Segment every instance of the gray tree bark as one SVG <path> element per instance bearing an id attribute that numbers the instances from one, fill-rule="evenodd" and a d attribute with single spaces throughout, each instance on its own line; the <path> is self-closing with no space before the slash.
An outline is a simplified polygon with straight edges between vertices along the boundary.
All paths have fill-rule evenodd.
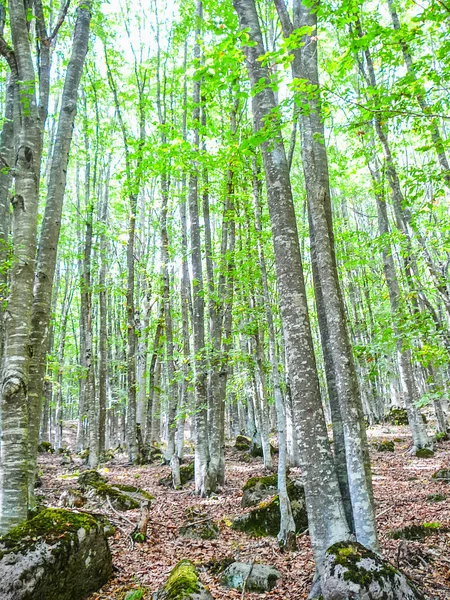
<path id="1" fill-rule="evenodd" d="M 13 245 L 13 261 L 10 274 L 10 287 L 5 322 L 3 364 L 1 376 L 1 451 L 0 536 L 26 519 L 28 507 L 28 397 L 31 324 L 37 229 L 37 217 L 39 193 L 39 168 L 41 157 L 41 141 L 40 118 L 36 98 L 37 92 L 35 82 L 36 78 L 28 30 L 27 16 L 24 4 L 19 0 L 9 0 L 9 11 L 12 45 L 11 49 L 2 37 L 0 51 L 7 60 L 21 101 L 19 107 L 18 142 L 15 151 L 14 186 L 12 223 Z"/>
<path id="2" fill-rule="evenodd" d="M 247 0 L 234 0 L 234 6 L 239 18 L 240 27 L 252 44 L 244 47 L 247 68 L 252 87 L 258 85 L 258 92 L 252 96 L 252 106 L 255 130 L 265 137 L 262 148 L 275 257 L 275 263 L 280 299 L 280 305 L 292 393 L 298 419 L 296 424 L 300 446 L 301 463 L 305 484 L 311 540 L 318 571 L 321 572 L 326 549 L 336 541 L 349 539 L 349 531 L 327 435 L 313 348 L 293 200 L 289 176 L 289 168 L 280 132 L 275 100 L 267 68 L 259 58 L 265 54 L 255 3 Z M 262 90 L 261 81 L 265 81 L 266 85 Z"/>

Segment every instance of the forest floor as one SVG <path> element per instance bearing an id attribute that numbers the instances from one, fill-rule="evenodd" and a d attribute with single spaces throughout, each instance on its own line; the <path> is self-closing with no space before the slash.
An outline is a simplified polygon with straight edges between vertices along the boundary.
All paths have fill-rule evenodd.
<path id="1" fill-rule="evenodd" d="M 117 528 L 114 536 L 109 538 L 114 567 L 114 578 L 97 593 L 91 596 L 89 600 L 123 600 L 127 591 L 142 587 L 146 589 L 145 600 L 164 582 L 170 571 L 180 559 L 189 558 L 198 566 L 202 581 L 208 586 L 214 598 L 241 599 L 242 593 L 220 586 L 220 574 L 214 574 L 207 563 L 229 559 L 250 562 L 254 561 L 272 565 L 282 571 L 282 578 L 273 590 L 264 594 L 244 594 L 250 599 L 269 598 L 273 600 L 299 600 L 307 597 L 314 571 L 314 566 L 307 532 L 298 537 L 298 552 L 281 553 L 274 537 L 255 538 L 231 529 L 231 520 L 246 510 L 241 508 L 242 487 L 249 477 L 265 475 L 261 459 L 255 457 L 249 462 L 242 461 L 242 454 L 227 447 L 226 484 L 219 494 L 203 499 L 194 494 L 193 483 L 188 483 L 179 492 L 157 484 L 160 478 L 170 473 L 169 467 L 156 464 L 132 467 L 127 466 L 125 457 L 114 458 L 100 470 L 109 481 L 139 486 L 154 495 L 147 540 L 143 543 L 132 543 L 129 535 L 137 522 L 139 510 L 122 513 L 112 512 L 108 505 L 100 508 Z M 369 429 L 375 498 L 382 554 L 408 575 L 430 600 L 448 600 L 450 596 L 450 483 L 434 481 L 431 476 L 438 468 L 449 468 L 450 442 L 438 442 L 434 458 L 420 459 L 408 455 L 410 440 L 406 427 L 377 426 Z M 56 506 L 63 490 L 74 485 L 74 477 L 82 468 L 80 458 L 69 464 L 63 455 L 40 455 L 42 486 L 41 491 L 47 505 Z M 177 529 L 186 520 L 185 509 L 195 507 L 214 518 L 220 528 L 220 536 L 214 540 L 194 540 L 181 537 Z M 389 535 L 391 530 L 424 523 L 438 523 L 441 527 L 422 541 L 393 540 Z M 395 452 L 379 452 L 374 449 L 375 441 L 395 440 Z M 444 500 L 431 502 L 430 495 L 446 496 Z M 300 476 L 299 469 L 291 469 L 290 477 Z"/>

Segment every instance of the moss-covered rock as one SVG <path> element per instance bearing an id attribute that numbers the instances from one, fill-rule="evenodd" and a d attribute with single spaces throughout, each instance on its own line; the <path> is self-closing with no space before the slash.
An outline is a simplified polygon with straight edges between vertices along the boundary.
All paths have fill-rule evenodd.
<path id="1" fill-rule="evenodd" d="M 85 496 L 79 491 L 73 488 L 68 489 L 64 490 L 60 497 L 59 502 L 59 506 L 63 507 L 74 508 L 80 508 L 86 504 L 87 500 Z"/>
<path id="2" fill-rule="evenodd" d="M 109 500 L 116 510 L 124 511 L 139 508 L 142 502 L 155 499 L 152 495 L 138 487 L 122 484 L 109 484 L 101 474 L 94 470 L 89 470 L 81 474 L 78 481 L 82 490 L 86 492 L 88 496 L 95 496 L 102 500 Z"/>
<path id="3" fill-rule="evenodd" d="M 216 539 L 218 536 L 220 531 L 218 525 L 205 513 L 202 510 L 192 507 L 185 511 L 186 522 L 180 527 L 179 532 L 181 536 L 193 539 L 200 539 L 207 540 Z"/>
<path id="4" fill-rule="evenodd" d="M 76 513 L 62 509 L 45 509 L 32 519 L 15 528 L 5 536 L 0 538 L 0 599 L 5 600 L 78 600 L 97 590 L 108 580 L 112 573 L 111 556 L 104 531 L 104 523 L 86 513 Z"/>
<path id="5" fill-rule="evenodd" d="M 415 456 L 418 458 L 425 458 L 423 459 L 432 458 L 434 455 L 434 451 L 428 448 L 421 448 L 417 450 L 416 449 Z"/>
<path id="6" fill-rule="evenodd" d="M 326 553 L 321 580 L 321 589 L 324 598 L 333 598 L 333 600 L 347 600 L 351 598 L 366 598 L 372 600 L 425 600 L 424 596 L 412 586 L 402 573 L 379 555 L 369 550 L 357 542 L 340 542 L 330 547 Z"/>
<path id="7" fill-rule="evenodd" d="M 53 447 L 50 442 L 46 441 L 41 441 L 38 446 L 38 452 L 41 453 L 52 453 L 52 455 L 55 451 Z"/>
<path id="8" fill-rule="evenodd" d="M 272 496 L 277 493 L 278 478 L 276 474 L 263 477 L 251 477 L 246 483 L 243 488 L 243 496 L 241 502 L 241 506 L 245 508 L 255 506 L 261 502 L 266 498 Z"/>
<path id="9" fill-rule="evenodd" d="M 82 472 L 78 478 L 78 484 L 81 489 L 85 489 L 94 485 L 101 483 L 106 483 L 106 479 L 97 471 L 95 469 L 91 469 Z"/>
<path id="10" fill-rule="evenodd" d="M 441 533 L 448 533 L 448 529 L 440 526 L 440 523 L 436 522 L 426 522 L 421 524 L 406 526 L 402 528 L 390 531 L 389 536 L 393 539 L 420 540 L 426 539 L 424 538 Z"/>
<path id="11" fill-rule="evenodd" d="M 235 445 L 234 443 L 234 448 L 239 451 L 250 451 L 252 444 L 251 438 L 248 437 L 243 435 L 238 435 L 236 438 Z"/>
<path id="12" fill-rule="evenodd" d="M 278 495 L 262 502 L 245 514 L 235 519 L 232 524 L 232 528 L 238 530 L 257 536 L 277 536 L 280 526 L 280 517 L 279 498 Z M 300 482 L 288 481 L 288 494 L 291 502 L 291 506 L 297 531 L 304 531 L 308 526 L 306 504 L 303 485 Z"/>
<path id="13" fill-rule="evenodd" d="M 182 560 L 173 568 L 165 585 L 153 595 L 153 600 L 213 600 L 209 591 L 201 582 L 197 571 L 193 563 L 188 560 Z"/>
<path id="14" fill-rule="evenodd" d="M 280 572 L 272 566 L 260 564 L 254 564 L 235 562 L 224 571 L 221 582 L 225 587 L 242 590 L 245 582 L 245 591 L 252 592 L 263 593 L 272 590 L 281 576 Z"/>
<path id="15" fill-rule="evenodd" d="M 432 476 L 432 478 L 438 481 L 442 481 L 448 483 L 450 483 L 450 469 L 444 468 L 442 468 L 435 472 Z"/>
<path id="16" fill-rule="evenodd" d="M 185 465 L 180 466 L 180 480 L 182 485 L 186 484 L 194 479 L 194 462 L 192 462 Z"/>
<path id="17" fill-rule="evenodd" d="M 385 421 L 390 424 L 399 426 L 400 425 L 408 425 L 408 417 L 406 409 L 397 407 L 392 407 L 389 411 L 385 417 Z"/>
<path id="18" fill-rule="evenodd" d="M 404 408 L 396 407 L 392 407 L 384 418 L 385 422 L 398 426 L 403 425 L 408 425 L 408 417 L 407 410 Z M 422 420 L 426 425 L 427 419 L 425 415 L 421 413 Z"/>
<path id="19" fill-rule="evenodd" d="M 194 478 L 194 461 L 187 464 L 180 466 L 180 478 L 181 486 L 193 480 Z M 168 487 L 172 487 L 173 484 L 172 475 L 170 474 L 161 478 L 158 483 L 163 486 Z"/>
<path id="20" fill-rule="evenodd" d="M 376 451 L 381 452 L 394 452 L 395 450 L 395 446 L 394 441 L 385 440 L 379 442 L 375 444 L 375 447 Z"/>

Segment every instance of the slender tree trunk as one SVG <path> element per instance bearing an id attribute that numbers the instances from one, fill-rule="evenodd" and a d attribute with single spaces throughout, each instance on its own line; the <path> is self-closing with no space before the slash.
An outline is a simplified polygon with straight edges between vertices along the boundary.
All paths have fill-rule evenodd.
<path id="1" fill-rule="evenodd" d="M 311 242 L 311 258 L 317 311 L 333 430 L 333 447 L 337 474 L 348 523 L 354 532 L 354 519 L 349 480 L 345 433 L 336 372 L 341 370 L 339 359 L 333 356 L 327 305 L 325 300 L 321 273 L 323 266 L 319 266 L 317 249 L 321 242 L 315 236 L 311 207 L 322 204 L 322 218 L 327 218 L 326 229 L 322 233 L 327 236 L 328 260 L 336 294 L 337 270 L 335 261 L 327 157 L 324 142 L 324 128 L 320 111 L 320 100 L 316 95 L 303 101 L 302 109 L 298 111 L 300 124 L 302 160 L 309 209 L 309 222 Z M 293 50 L 292 74 L 294 78 L 307 81 L 318 89 L 317 39 L 312 35 L 304 38 L 304 47 Z M 294 28 L 308 26 L 317 29 L 317 13 L 297 0 L 294 4 L 294 17 L 292 23 L 286 8 L 285 0 L 275 0 L 276 6 L 285 37 L 289 36 Z M 353 389 L 349 397 L 358 405 L 358 392 L 354 369 L 351 363 L 351 353 L 346 332 L 340 330 L 339 337 L 344 336 L 342 347 L 348 346 L 345 358 L 347 386 Z M 365 462 L 365 474 L 361 481 L 364 488 L 369 476 L 368 457 L 366 451 Z M 340 319 L 345 318 L 342 302 L 337 296 L 334 300 L 339 303 Z M 361 492 L 366 501 L 371 494 L 370 489 L 366 489 Z M 361 423 L 361 408 L 354 407 L 358 413 L 357 420 Z M 360 424 L 358 437 L 365 435 Z M 372 516 L 372 528 L 374 523 Z"/>
<path id="2" fill-rule="evenodd" d="M 38 439 L 45 371 L 51 309 L 53 283 L 56 264 L 67 170 L 74 123 L 77 107 L 78 90 L 88 46 L 90 21 L 90 2 L 83 2 L 78 9 L 73 39 L 72 51 L 66 74 L 56 135 L 54 143 L 48 185 L 45 211 L 40 235 L 34 291 L 31 341 L 34 349 L 30 366 L 29 407 L 30 428 L 29 432 L 30 454 L 30 502 L 34 495 L 34 479 L 36 468 Z"/>
<path id="3" fill-rule="evenodd" d="M 277 538 L 281 548 L 295 551 L 296 545 L 295 533 L 296 529 L 290 502 L 287 491 L 286 464 L 287 451 L 286 432 L 286 414 L 284 400 L 282 393 L 276 348 L 275 332 L 264 250 L 261 237 L 262 232 L 260 198 L 260 186 L 256 161 L 254 157 L 253 164 L 253 191 L 255 223 L 257 234 L 258 253 L 263 294 L 263 298 L 268 328 L 269 358 L 272 369 L 272 379 L 277 417 L 278 441 L 278 486 L 280 509 L 280 530 Z"/>
<path id="4" fill-rule="evenodd" d="M 0 169 L 0 372 L 2 367 L 2 363 L 4 340 L 4 310 L 7 293 L 8 267 L 7 269 L 9 249 L 8 246 L 8 241 L 10 229 L 10 208 L 11 198 L 10 196 L 12 181 L 11 169 L 4 165 Z M 15 91 L 16 87 L 12 75 L 8 73 L 6 84 L 6 91 L 4 121 L 0 138 L 0 154 L 5 162 L 12 168 L 14 158 L 14 127 L 13 120 Z M 3 5 L 0 10 L 4 11 Z"/>
<path id="5" fill-rule="evenodd" d="M 98 372 L 99 408 L 99 455 L 102 456 L 105 450 L 106 444 L 106 421 L 107 399 L 107 391 L 108 369 L 107 365 L 108 347 L 108 339 L 107 325 L 108 319 L 106 278 L 108 266 L 108 247 L 107 232 L 109 189 L 109 166 L 108 168 L 105 184 L 104 198 L 102 202 L 100 220 L 102 224 L 103 228 L 100 235 L 100 243 L 99 248 L 100 258 L 99 281 L 99 349 Z"/>
<path id="6" fill-rule="evenodd" d="M 195 368 L 194 375 L 196 399 L 195 426 L 195 485 L 196 493 L 202 496 L 210 494 L 208 437 L 207 422 L 207 369 L 205 353 L 204 294 L 203 273 L 200 232 L 200 224 L 198 202 L 198 180 L 199 174 L 198 157 L 199 149 L 200 93 L 201 82 L 198 78 L 194 81 L 192 99 L 193 103 L 194 143 L 194 155 L 191 174 L 189 181 L 189 203 L 191 246 L 191 257 L 193 284 L 193 316 L 192 320 L 193 336 L 193 347 L 195 358 Z M 199 61 L 201 53 L 199 39 L 201 33 L 200 28 L 200 23 L 203 17 L 202 0 L 197 0 L 196 9 L 197 26 L 196 31 L 196 43 L 194 47 L 194 56 Z"/>
<path id="7" fill-rule="evenodd" d="M 390 234 L 386 204 L 379 189 L 381 179 L 376 167 L 372 167 L 371 172 L 374 180 L 379 230 L 385 241 L 383 249 L 383 266 L 387 284 L 395 331 L 397 346 L 398 363 L 405 404 L 414 444 L 413 450 L 429 447 L 429 441 L 422 417 L 415 404 L 418 399 L 414 376 L 411 351 L 403 337 L 401 326 L 403 310 L 401 294 L 389 239 Z"/>
<path id="8" fill-rule="evenodd" d="M 293 398 L 298 418 L 297 425 L 308 510 L 309 526 L 312 545 L 319 574 L 322 570 L 322 563 L 326 549 L 335 542 L 349 538 L 349 531 L 327 435 L 314 356 L 295 214 L 288 165 L 278 123 L 268 131 L 268 122 L 273 123 L 276 106 L 267 69 L 259 58 L 265 54 L 256 8 L 253 1 L 243 0 L 234 0 L 234 6 L 238 15 L 241 30 L 247 31 L 253 45 L 244 47 L 247 67 L 252 87 L 258 86 L 258 92 L 253 95 L 252 102 L 255 130 L 265 137 L 262 148 L 275 257 L 275 262 L 280 298 L 280 305 Z M 262 90 L 260 81 L 265 81 L 266 85 Z"/>
<path id="9" fill-rule="evenodd" d="M 7 58 L 20 100 L 20 124 L 18 128 L 18 142 L 15 154 L 13 209 L 12 220 L 13 250 L 13 261 L 10 274 L 10 286 L 4 332 L 4 345 L 1 381 L 1 455 L 0 536 L 26 519 L 28 506 L 28 457 L 29 453 L 28 430 L 28 398 L 31 322 L 37 227 L 37 218 L 39 194 L 39 168 L 41 157 L 41 139 L 40 122 L 36 99 L 35 73 L 28 31 L 27 15 L 24 4 L 19 0 L 9 0 L 9 15 L 13 48 L 8 50 Z"/>

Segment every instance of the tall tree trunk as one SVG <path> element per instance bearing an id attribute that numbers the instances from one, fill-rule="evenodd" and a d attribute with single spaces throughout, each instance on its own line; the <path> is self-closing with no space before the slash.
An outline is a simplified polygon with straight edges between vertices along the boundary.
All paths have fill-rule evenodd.
<path id="1" fill-rule="evenodd" d="M 28 21 L 24 3 L 19 0 L 9 0 L 9 15 L 13 48 L 8 48 L 6 55 L 20 100 L 20 122 L 18 126 L 18 141 L 15 153 L 13 212 L 12 216 L 13 260 L 10 275 L 10 287 L 5 321 L 3 363 L 1 378 L 1 459 L 0 536 L 26 519 L 28 507 L 28 397 L 31 323 L 37 228 L 37 218 L 39 194 L 39 169 L 41 157 L 41 134 L 39 113 L 36 100 L 36 77 L 28 32 Z M 6 54 L 3 44 L 1 53 Z"/>
<path id="2" fill-rule="evenodd" d="M 275 330 L 269 288 L 266 263 L 263 245 L 261 237 L 262 233 L 260 198 L 260 184 L 256 156 L 252 162 L 253 170 L 253 192 L 255 224 L 257 233 L 258 254 L 261 276 L 264 304 L 268 329 L 269 359 L 271 365 L 272 381 L 277 417 L 278 441 L 278 486 L 280 509 L 280 530 L 277 538 L 281 547 L 291 551 L 296 549 L 296 540 L 295 535 L 296 529 L 290 502 L 287 491 L 286 464 L 287 451 L 286 432 L 286 414 L 284 400 L 282 393 L 276 348 Z"/>
<path id="3" fill-rule="evenodd" d="M 341 410 L 338 391 L 335 362 L 332 353 L 327 312 L 321 283 L 320 270 L 317 260 L 316 243 L 311 243 L 311 259 L 319 327 L 333 430 L 333 446 L 336 469 L 348 523 L 354 532 L 353 513 L 348 476 L 343 417 Z M 335 266 L 328 169 L 328 164 L 324 139 L 324 128 L 320 112 L 320 102 L 317 95 L 302 101 L 304 106 L 297 112 L 300 123 L 302 147 L 301 147 L 303 168 L 308 201 L 315 200 L 322 201 L 327 219 L 327 232 L 331 242 L 332 260 Z M 317 38 L 305 36 L 304 43 L 308 48 L 299 48 L 293 51 L 293 61 L 291 65 L 293 78 L 305 80 L 318 89 Z M 317 26 L 317 14 L 299 1 L 295 1 L 292 23 L 286 7 L 285 0 L 274 0 L 285 37 L 289 36 L 295 28 L 310 26 L 314 30 Z M 311 241 L 314 241 L 313 225 L 310 215 L 309 220 Z"/>
<path id="4" fill-rule="evenodd" d="M 199 151 L 200 97 L 201 79 L 196 78 L 193 85 L 193 106 L 194 140 L 193 149 L 195 154 L 193 159 L 192 169 L 189 181 L 189 203 L 191 246 L 191 257 L 193 284 L 193 316 L 192 320 L 193 336 L 193 347 L 195 358 L 195 369 L 194 373 L 196 400 L 195 425 L 195 485 L 196 493 L 202 496 L 210 494 L 208 437 L 207 422 L 207 376 L 205 350 L 205 327 L 204 320 L 205 316 L 203 275 L 198 200 L 198 189 L 199 167 L 198 163 Z M 203 18 L 202 0 L 197 0 L 196 9 L 197 26 L 196 31 L 196 42 L 194 48 L 194 55 L 198 62 L 201 54 L 199 38 L 201 33 L 200 24 Z"/>
<path id="5" fill-rule="evenodd" d="M 108 345 L 107 337 L 108 339 L 107 323 L 108 319 L 106 278 L 108 265 L 108 247 L 107 232 L 109 189 L 109 167 L 108 167 L 105 185 L 104 195 L 101 207 L 100 221 L 103 227 L 100 236 L 99 252 L 100 256 L 99 283 L 99 349 L 98 372 L 99 412 L 99 455 L 101 457 L 105 450 L 106 442 L 106 423 L 108 367 L 107 368 Z"/>
<path id="6" fill-rule="evenodd" d="M 278 122 L 274 123 L 276 111 L 276 106 L 267 68 L 259 58 L 265 54 L 255 3 L 247 0 L 234 0 L 234 6 L 239 18 L 240 29 L 247 32 L 252 45 L 244 47 L 248 72 L 252 87 L 258 86 L 258 92 L 252 96 L 252 106 L 255 130 L 265 137 L 262 148 L 275 257 L 275 262 L 280 298 L 280 307 L 286 346 L 286 353 L 294 403 L 296 408 L 298 435 L 301 448 L 301 461 L 305 484 L 311 540 L 318 570 L 321 573 L 326 549 L 335 542 L 349 538 L 349 531 L 327 435 L 326 425 L 321 400 L 310 326 L 297 227 L 287 161 Z M 267 82 L 262 90 L 261 81 Z"/>
<path id="7" fill-rule="evenodd" d="M 78 90 L 82 74 L 88 46 L 91 14 L 90 9 L 90 2 L 83 2 L 77 10 L 77 18 L 73 38 L 71 57 L 67 68 L 56 135 L 53 148 L 48 184 L 45 211 L 40 235 L 34 291 L 31 341 L 34 349 L 30 366 L 29 407 L 30 481 L 30 502 L 34 495 L 34 479 L 36 468 L 38 439 L 45 371 L 54 276 L 55 271 L 68 163 L 74 123 L 77 107 Z"/>

